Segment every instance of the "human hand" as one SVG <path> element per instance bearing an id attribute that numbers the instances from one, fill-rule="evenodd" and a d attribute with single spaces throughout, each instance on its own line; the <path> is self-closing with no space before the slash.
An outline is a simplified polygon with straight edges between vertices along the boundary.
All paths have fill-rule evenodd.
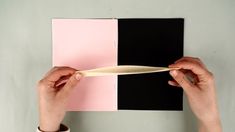
<path id="1" fill-rule="evenodd" d="M 76 69 L 71 68 L 67 67 L 54 67 L 46 74 L 44 78 L 40 80 L 38 84 L 39 104 L 39 111 L 40 125 L 40 129 L 44 131 L 58 131 L 59 129 L 60 124 L 65 116 L 67 103 L 68 103 L 68 98 L 70 94 L 75 86 L 79 81 L 81 79 L 81 75 L 78 73 L 76 73 Z"/>
<path id="2" fill-rule="evenodd" d="M 214 80 L 212 73 L 208 71 L 204 64 L 197 58 L 187 57 L 183 57 L 168 67 L 177 67 L 181 69 L 179 70 L 174 70 L 170 71 L 170 73 L 174 80 L 170 80 L 168 83 L 173 86 L 182 87 L 187 97 L 190 106 L 193 112 L 196 116 L 198 120 L 199 126 L 199 131 L 202 132 L 221 132 L 222 130 L 220 121 L 219 114 L 217 107 L 216 94 Z"/>

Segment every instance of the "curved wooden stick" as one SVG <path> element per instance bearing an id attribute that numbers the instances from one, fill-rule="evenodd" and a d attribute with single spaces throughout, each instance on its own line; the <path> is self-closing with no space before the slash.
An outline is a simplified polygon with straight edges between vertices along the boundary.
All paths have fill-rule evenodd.
<path id="1" fill-rule="evenodd" d="M 121 66 L 106 67 L 98 68 L 89 70 L 77 71 L 78 72 L 82 74 L 84 76 L 98 76 L 115 75 L 122 75 L 139 74 L 150 73 L 161 72 L 173 70 L 176 70 L 180 68 L 176 68 L 160 67 L 147 66 L 133 65 L 119 65 Z"/>

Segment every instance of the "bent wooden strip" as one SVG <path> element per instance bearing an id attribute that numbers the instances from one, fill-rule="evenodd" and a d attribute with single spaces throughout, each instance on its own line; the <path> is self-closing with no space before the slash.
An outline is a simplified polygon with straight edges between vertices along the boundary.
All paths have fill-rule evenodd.
<path id="1" fill-rule="evenodd" d="M 84 76 L 98 76 L 115 75 L 122 75 L 139 74 L 150 73 L 161 72 L 173 70 L 180 69 L 178 68 L 159 67 L 148 66 L 132 65 L 119 65 L 121 66 L 106 67 L 98 68 L 89 70 L 77 71 L 78 72 L 82 74 Z"/>

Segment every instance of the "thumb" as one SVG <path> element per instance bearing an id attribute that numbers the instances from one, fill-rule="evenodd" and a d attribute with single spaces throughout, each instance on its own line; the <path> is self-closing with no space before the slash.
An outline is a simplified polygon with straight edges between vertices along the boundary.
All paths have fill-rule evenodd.
<path id="1" fill-rule="evenodd" d="M 69 79 L 65 85 L 61 90 L 61 95 L 62 93 L 64 97 L 67 97 L 78 83 L 82 77 L 83 76 L 79 73 L 77 72 L 75 72 Z"/>
<path id="2" fill-rule="evenodd" d="M 184 90 L 186 94 L 190 94 L 194 88 L 196 86 L 194 85 L 189 81 L 184 73 L 178 70 L 173 70 L 169 72 L 171 73 L 170 74 L 175 80 Z"/>

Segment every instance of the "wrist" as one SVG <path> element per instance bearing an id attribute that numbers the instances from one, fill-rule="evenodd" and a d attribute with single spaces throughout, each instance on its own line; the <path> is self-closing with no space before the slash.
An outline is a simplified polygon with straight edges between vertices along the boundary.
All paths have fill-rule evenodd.
<path id="1" fill-rule="evenodd" d="M 219 118 L 215 118 L 214 120 L 200 121 L 199 122 L 199 132 L 222 132 L 222 126 Z"/>
<path id="2" fill-rule="evenodd" d="M 44 131 L 58 131 L 60 127 L 60 125 L 62 121 L 65 114 L 65 113 L 59 111 L 44 109 L 40 109 L 39 124 L 40 129 Z"/>
<path id="3" fill-rule="evenodd" d="M 55 131 L 51 131 L 50 129 L 50 131 L 46 131 L 42 129 L 41 128 L 39 125 L 38 130 L 37 132 L 69 132 L 70 131 L 68 127 L 66 125 L 62 124 L 60 124 L 59 129 Z"/>
<path id="4" fill-rule="evenodd" d="M 40 119 L 39 128 L 44 131 L 53 131 L 51 132 L 55 131 L 58 131 L 60 126 L 60 121 L 57 120 L 59 119 L 53 119 L 53 117 L 47 116 L 43 115 L 45 116 L 40 116 Z"/>
<path id="5" fill-rule="evenodd" d="M 40 121 L 39 129 L 42 131 L 55 132 L 59 131 L 60 125 L 61 124 L 56 124 L 42 123 Z"/>

